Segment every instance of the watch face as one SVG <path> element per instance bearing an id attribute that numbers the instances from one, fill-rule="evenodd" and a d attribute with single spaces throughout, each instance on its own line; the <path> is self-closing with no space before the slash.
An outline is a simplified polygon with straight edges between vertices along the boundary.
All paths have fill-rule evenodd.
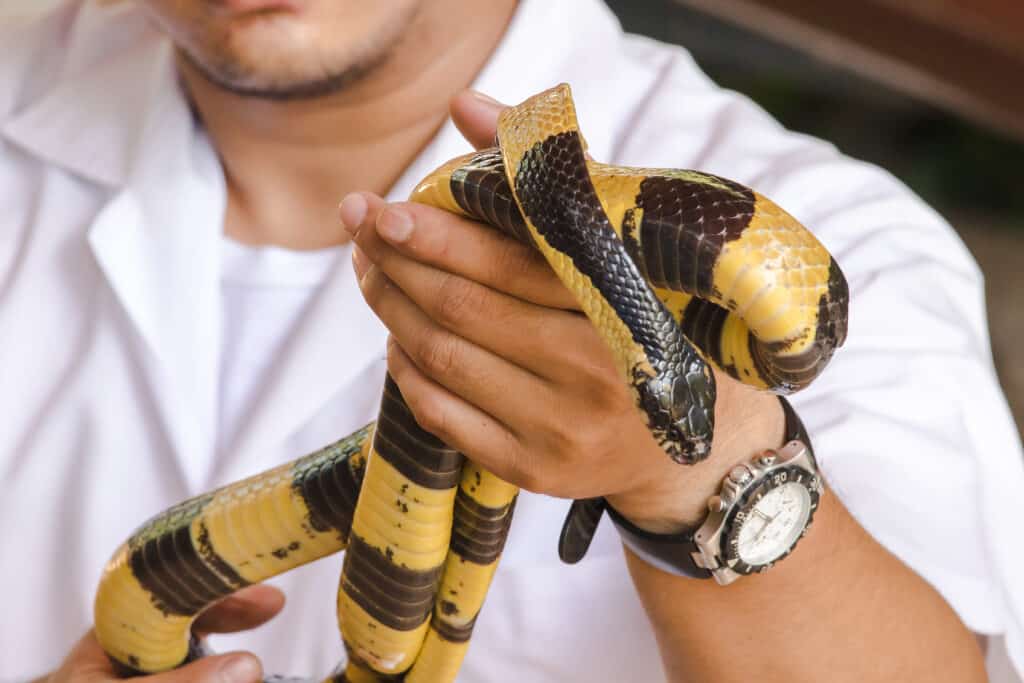
<path id="1" fill-rule="evenodd" d="M 792 467 L 773 472 L 762 482 L 751 489 L 729 520 L 723 539 L 723 552 L 733 570 L 739 573 L 749 573 L 765 569 L 792 550 L 808 525 L 818 504 L 820 486 L 818 478 L 802 468 Z"/>

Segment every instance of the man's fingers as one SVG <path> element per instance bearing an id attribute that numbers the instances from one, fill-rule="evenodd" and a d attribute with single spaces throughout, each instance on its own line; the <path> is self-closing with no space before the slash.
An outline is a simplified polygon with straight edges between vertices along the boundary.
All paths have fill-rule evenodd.
<path id="1" fill-rule="evenodd" d="M 472 90 L 464 90 L 456 95 L 450 102 L 450 111 L 453 122 L 466 139 L 477 149 L 494 146 L 495 137 L 498 115 L 507 105 L 502 104 L 482 93 Z"/>
<path id="2" fill-rule="evenodd" d="M 156 674 L 134 680 L 156 683 L 257 683 L 263 680 L 262 666 L 257 658 L 249 653 L 236 652 L 207 657 L 175 670 Z M 50 683 L 105 683 L 119 679 L 112 664 L 96 639 L 94 632 L 90 630 L 77 644 L 58 670 L 48 679 Z"/>
<path id="3" fill-rule="evenodd" d="M 579 305 L 538 252 L 532 248 L 468 219 L 457 217 L 444 210 L 411 202 L 387 205 L 377 216 L 376 234 L 400 254 L 532 303 L 553 308 L 577 309 Z M 375 256 L 359 241 L 373 260 Z M 396 227 L 407 226 L 405 234 Z"/>
<path id="4" fill-rule="evenodd" d="M 240 631 L 258 626 L 276 615 L 284 605 L 284 594 L 275 587 L 254 584 L 219 602 L 201 615 L 194 624 L 194 632 L 200 636 L 210 633 L 224 633 Z M 155 683 L 256 683 L 263 680 L 262 668 L 257 658 L 248 653 L 228 653 L 206 657 L 175 670 L 149 676 L 143 679 Z M 101 647 L 92 630 L 78 642 L 61 667 L 50 679 L 51 683 L 104 683 L 118 678 L 112 663 Z"/>
<path id="5" fill-rule="evenodd" d="M 533 484 L 520 441 L 505 425 L 490 415 L 456 395 L 424 374 L 394 340 L 389 338 L 388 349 L 388 369 L 419 425 L 471 459 L 503 479 L 517 485 Z"/>
<path id="6" fill-rule="evenodd" d="M 178 669 L 158 674 L 139 680 L 154 683 L 260 683 L 263 679 L 262 665 L 253 654 L 241 652 L 235 652 L 205 657 Z"/>
<path id="7" fill-rule="evenodd" d="M 73 681 L 96 682 L 109 680 L 115 678 L 113 665 L 97 641 L 94 633 L 91 629 L 84 637 L 80 639 L 55 673 L 48 679 L 48 683 L 69 683 Z"/>
<path id="8" fill-rule="evenodd" d="M 581 330 L 595 341 L 599 352 L 604 348 L 585 317 L 576 313 L 539 306 L 508 295 L 473 281 L 395 254 L 377 265 L 390 282 L 394 283 L 411 301 L 437 324 L 458 336 L 546 380 L 571 381 L 576 368 L 572 361 L 588 358 L 579 351 L 591 352 L 594 345 L 582 348 L 564 343 L 566 338 L 579 339 Z M 357 245 L 352 255 L 358 273 L 367 271 L 368 258 Z M 377 293 L 363 289 L 368 301 Z M 371 277 L 364 285 L 371 287 L 378 281 Z M 509 336 L 508 329 L 515 329 L 517 334 Z"/>
<path id="9" fill-rule="evenodd" d="M 421 372 L 459 397 L 491 415 L 504 424 L 531 424 L 540 418 L 532 402 L 510 401 L 508 396 L 527 396 L 551 389 L 545 380 L 437 324 L 377 267 L 370 266 L 360 276 L 360 286 L 365 300 L 401 347 L 406 351 Z"/>
<path id="10" fill-rule="evenodd" d="M 339 217 L 343 226 L 354 240 L 363 226 L 371 226 L 375 224 L 378 214 L 387 203 L 380 197 L 370 192 L 354 192 L 345 196 L 338 207 Z"/>
<path id="11" fill-rule="evenodd" d="M 355 234 L 355 241 L 372 261 L 386 267 L 388 258 L 399 255 L 481 284 L 519 299 L 543 306 L 573 310 L 579 309 L 575 299 L 536 251 L 477 223 L 437 208 L 414 203 L 389 204 L 381 210 L 363 212 L 363 223 L 348 229 Z M 343 205 L 360 201 L 346 197 Z"/>
<path id="12" fill-rule="evenodd" d="M 278 589 L 269 585 L 257 584 L 243 589 L 223 599 L 202 613 L 193 624 L 193 632 L 200 636 L 212 633 L 230 633 L 254 628 L 266 622 L 280 612 L 285 602 L 285 595 Z"/>

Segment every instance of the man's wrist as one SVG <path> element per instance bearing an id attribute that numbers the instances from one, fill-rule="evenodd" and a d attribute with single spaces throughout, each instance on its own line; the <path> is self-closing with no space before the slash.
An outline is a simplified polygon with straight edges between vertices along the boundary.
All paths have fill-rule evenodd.
<path id="1" fill-rule="evenodd" d="M 691 466 L 680 466 L 665 459 L 665 464 L 636 488 L 606 497 L 608 502 L 620 514 L 642 529 L 659 534 L 675 533 L 698 526 L 706 516 L 708 499 L 718 493 L 722 480 L 732 468 L 768 448 L 776 448 L 782 445 L 785 429 L 784 413 L 776 396 L 763 392 L 757 392 L 734 382 L 720 382 L 719 406 L 716 410 L 716 434 L 711 454 L 706 460 Z"/>

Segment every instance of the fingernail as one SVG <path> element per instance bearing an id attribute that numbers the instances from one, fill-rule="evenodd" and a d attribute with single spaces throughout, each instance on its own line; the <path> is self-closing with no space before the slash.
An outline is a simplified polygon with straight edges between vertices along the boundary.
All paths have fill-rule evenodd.
<path id="1" fill-rule="evenodd" d="M 479 91 L 475 90 L 470 90 L 470 93 L 473 98 L 484 103 L 494 106 L 504 106 L 501 102 Z"/>
<path id="2" fill-rule="evenodd" d="M 339 216 L 343 226 L 350 235 L 355 236 L 358 232 L 359 227 L 365 218 L 368 208 L 366 200 L 359 193 L 352 193 L 343 198 L 339 206 Z"/>
<path id="3" fill-rule="evenodd" d="M 358 279 L 362 279 L 369 267 L 370 263 L 364 252 L 357 246 L 355 246 L 352 253 L 352 260 L 354 270 Z"/>
<path id="4" fill-rule="evenodd" d="M 385 210 L 380 217 L 377 225 L 379 233 L 388 240 L 394 242 L 403 242 L 407 240 L 413 229 L 413 222 L 411 217 L 406 211 L 392 207 Z"/>
<path id="5" fill-rule="evenodd" d="M 239 656 L 228 659 L 219 669 L 219 679 L 224 683 L 253 683 L 258 680 L 261 674 L 260 668 L 255 658 L 248 656 Z"/>

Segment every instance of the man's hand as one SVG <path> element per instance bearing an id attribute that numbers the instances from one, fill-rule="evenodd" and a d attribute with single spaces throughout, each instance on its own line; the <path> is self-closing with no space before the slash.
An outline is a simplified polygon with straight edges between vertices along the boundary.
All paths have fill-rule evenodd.
<path id="1" fill-rule="evenodd" d="M 621 513 L 652 530 L 667 531 L 700 518 L 704 503 L 731 465 L 763 448 L 782 444 L 782 415 L 777 401 L 720 375 L 715 446 L 708 463 L 689 468 L 674 464 L 650 436 L 625 380 L 618 373 L 609 352 L 572 297 L 537 252 L 490 229 L 439 209 L 411 203 L 386 204 L 379 196 L 364 192 L 347 196 L 340 207 L 341 220 L 355 240 L 354 264 L 365 299 L 392 334 L 388 351 L 389 369 L 421 426 L 501 477 L 526 489 L 555 496 L 580 498 L 605 495 Z M 477 146 L 491 142 L 500 105 L 465 95 L 453 103 L 453 117 L 467 138 Z"/>
<path id="2" fill-rule="evenodd" d="M 433 208 L 405 203 L 387 205 L 377 196 L 363 192 L 345 198 L 339 213 L 355 240 L 354 263 L 365 298 L 391 332 L 388 367 L 421 425 L 502 477 L 529 490 L 565 497 L 607 496 L 620 512 L 651 531 L 671 531 L 696 521 L 704 515 L 704 503 L 733 464 L 766 447 L 779 446 L 783 437 L 783 413 L 776 399 L 717 374 L 716 436 L 710 458 L 690 468 L 673 464 L 655 443 L 598 335 L 542 259 L 530 249 L 471 222 Z M 825 496 L 813 529 L 795 554 L 767 574 L 751 576 L 722 589 L 711 581 L 688 580 L 660 571 L 627 551 L 626 558 L 635 584 L 656 633 L 669 681 L 748 681 L 754 671 L 760 681 L 819 680 L 824 670 L 831 681 L 983 681 L 984 669 L 975 641 L 940 595 L 870 537 L 832 496 Z M 482 146 L 492 139 L 498 106 L 464 95 L 453 106 L 456 123 L 471 142 Z"/>
<path id="3" fill-rule="evenodd" d="M 216 604 L 196 620 L 193 629 L 196 635 L 202 637 L 210 633 L 229 633 L 255 628 L 275 616 L 283 608 L 284 596 L 279 590 L 270 586 L 256 585 L 242 590 Z M 234 652 L 206 657 L 178 669 L 133 680 L 157 683 L 256 683 L 263 680 L 262 668 L 258 659 L 250 653 Z M 103 683 L 119 679 L 110 661 L 101 648 L 91 629 L 75 646 L 57 671 L 35 683 Z"/>

